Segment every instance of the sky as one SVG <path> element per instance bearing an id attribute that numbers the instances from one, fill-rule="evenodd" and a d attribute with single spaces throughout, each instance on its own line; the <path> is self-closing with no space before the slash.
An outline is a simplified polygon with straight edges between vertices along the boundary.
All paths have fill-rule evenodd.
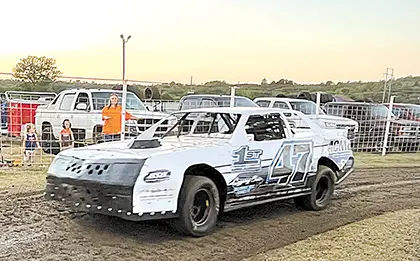
<path id="1" fill-rule="evenodd" d="M 10 72 L 19 59 L 29 55 L 46 56 L 56 59 L 57 65 L 65 76 L 116 78 L 122 78 L 122 41 L 119 35 L 132 36 L 126 45 L 126 78 L 134 80 L 189 83 L 191 75 L 195 84 L 216 80 L 224 80 L 230 83 L 259 82 L 265 77 L 269 82 L 283 78 L 302 83 L 316 83 L 328 81 L 374 81 L 383 79 L 386 68 L 393 68 L 397 78 L 409 75 L 420 75 L 420 1 L 416 0 L 316 0 L 175 0 L 121 0 L 117 1 L 83 0 L 62 1 L 44 0 L 5 0 L 1 2 L 0 72 Z"/>

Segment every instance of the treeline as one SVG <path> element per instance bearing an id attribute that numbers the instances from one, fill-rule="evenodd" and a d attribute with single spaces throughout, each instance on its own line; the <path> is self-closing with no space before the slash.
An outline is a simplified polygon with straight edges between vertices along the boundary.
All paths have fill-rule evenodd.
<path id="1" fill-rule="evenodd" d="M 191 85 L 173 82 L 166 84 L 153 85 L 155 89 L 160 91 L 160 99 L 165 100 L 178 100 L 183 96 L 189 93 L 193 92 L 197 94 L 230 94 L 231 85 L 240 87 L 236 91 L 237 95 L 245 96 L 252 99 L 256 97 L 267 96 L 275 96 L 279 94 L 292 95 L 305 91 L 312 92 L 324 92 L 332 94 L 345 96 L 354 99 L 371 99 L 377 102 L 382 102 L 384 86 L 384 81 L 368 82 L 344 82 L 334 83 L 330 81 L 315 85 L 304 85 L 298 84 L 290 80 L 284 79 L 268 83 L 264 78 L 260 84 L 229 84 L 224 81 L 212 81 L 198 85 Z M 16 80 L 0 80 L 0 92 L 4 92 L 9 90 L 32 91 L 48 91 L 57 93 L 65 89 L 74 88 L 104 88 L 108 89 L 115 88 L 117 84 L 102 84 L 94 82 L 79 81 L 63 82 L 65 81 L 45 82 L 35 85 Z M 392 81 L 392 95 L 397 96 L 396 101 L 401 102 L 419 103 L 420 97 L 420 77 L 409 77 L 400 78 Z M 142 93 L 147 86 L 141 85 L 129 85 L 140 90 L 138 93 Z"/>

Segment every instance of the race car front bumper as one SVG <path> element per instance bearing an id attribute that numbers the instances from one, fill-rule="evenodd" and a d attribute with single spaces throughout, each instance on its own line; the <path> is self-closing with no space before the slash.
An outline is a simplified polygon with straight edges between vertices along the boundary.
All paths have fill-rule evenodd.
<path id="1" fill-rule="evenodd" d="M 111 161 L 92 162 L 76 159 L 67 160 L 62 159 L 57 162 L 52 164 L 49 170 L 45 192 L 45 199 L 59 201 L 74 211 L 100 214 L 117 217 L 128 220 L 135 221 L 169 218 L 176 217 L 174 213 L 169 212 L 163 213 L 159 212 L 155 213 L 133 213 L 133 190 L 141 169 L 144 163 L 139 161 L 126 162 L 118 161 L 111 162 Z M 67 164 L 61 165 L 64 161 Z"/>

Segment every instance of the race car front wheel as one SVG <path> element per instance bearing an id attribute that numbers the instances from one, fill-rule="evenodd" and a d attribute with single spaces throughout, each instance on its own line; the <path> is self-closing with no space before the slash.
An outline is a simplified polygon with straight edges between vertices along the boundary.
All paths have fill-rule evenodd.
<path id="1" fill-rule="evenodd" d="M 218 218 L 220 203 L 219 191 L 214 182 L 208 178 L 203 176 L 193 176 L 187 175 L 185 178 L 184 184 L 181 190 L 179 205 L 180 216 L 175 223 L 177 229 L 183 233 L 197 237 L 204 236 L 212 232 L 216 226 Z"/>
<path id="2" fill-rule="evenodd" d="M 334 190 L 334 182 L 333 177 L 335 174 L 330 168 L 326 166 L 320 165 L 318 171 L 317 175 L 313 184 L 311 188 L 311 194 L 309 195 L 298 197 L 294 199 L 296 206 L 306 208 L 304 209 L 318 211 L 326 208 L 329 203 Z"/>

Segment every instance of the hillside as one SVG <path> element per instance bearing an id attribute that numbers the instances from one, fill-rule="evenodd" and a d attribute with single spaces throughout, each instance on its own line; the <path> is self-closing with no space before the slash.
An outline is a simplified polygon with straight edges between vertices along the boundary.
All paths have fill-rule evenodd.
<path id="1" fill-rule="evenodd" d="M 277 82 L 261 84 L 236 84 L 240 88 L 236 90 L 237 95 L 245 96 L 252 98 L 263 96 L 275 96 L 279 94 L 287 94 L 285 95 L 297 94 L 302 91 L 317 92 L 317 91 L 346 96 L 355 99 L 364 99 L 369 98 L 381 103 L 383 94 L 384 81 L 370 82 L 345 82 L 336 83 L 329 82 L 316 85 L 304 85 L 296 84 L 290 81 L 283 79 Z M 154 89 L 160 90 L 161 94 L 160 99 L 167 100 L 173 99 L 178 100 L 190 91 L 200 94 L 229 94 L 231 85 L 221 81 L 214 81 L 199 85 L 186 85 L 172 82 L 168 84 L 155 85 Z M 79 81 L 69 82 L 60 81 L 53 83 L 29 88 L 18 81 L 12 80 L 0 80 L 0 92 L 11 90 L 51 91 L 58 92 L 65 89 L 77 87 L 82 88 L 112 88 L 116 84 L 101 84 L 93 82 L 83 82 Z M 415 77 L 409 76 L 392 81 L 392 95 L 397 96 L 396 101 L 400 102 L 419 103 L 420 98 L 420 76 Z M 143 94 L 143 91 L 146 86 L 138 85 L 131 85 L 139 89 L 139 93 Z"/>

